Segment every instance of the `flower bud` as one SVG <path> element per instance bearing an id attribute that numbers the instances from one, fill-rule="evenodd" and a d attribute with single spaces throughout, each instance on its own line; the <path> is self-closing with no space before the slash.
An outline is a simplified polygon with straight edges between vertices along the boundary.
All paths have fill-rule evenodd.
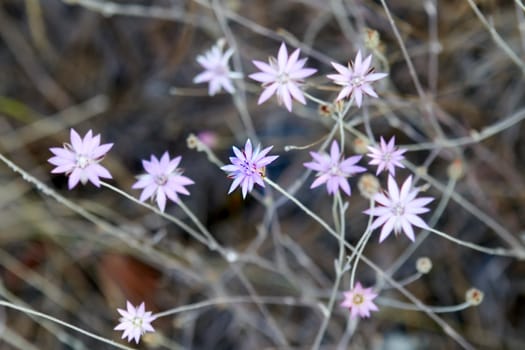
<path id="1" fill-rule="evenodd" d="M 195 149 L 198 147 L 199 141 L 197 137 L 193 133 L 189 135 L 188 136 L 186 140 L 187 146 L 190 149 Z"/>
<path id="2" fill-rule="evenodd" d="M 432 262 L 430 258 L 426 257 L 421 257 L 417 259 L 416 266 L 417 271 L 422 274 L 426 274 L 430 272 L 433 266 L 432 267 Z"/>
<path id="3" fill-rule="evenodd" d="M 353 142 L 353 150 L 358 154 L 365 154 L 368 152 L 368 148 L 366 148 L 370 145 L 367 139 L 357 137 Z"/>
<path id="4" fill-rule="evenodd" d="M 212 131 L 208 130 L 198 132 L 197 137 L 198 139 L 209 148 L 215 148 L 218 144 L 219 139 L 216 133 Z"/>
<path id="5" fill-rule="evenodd" d="M 333 109 L 332 105 L 328 104 L 319 104 L 318 108 L 318 112 L 320 116 L 324 117 L 328 117 L 332 115 L 333 113 Z"/>
<path id="6" fill-rule="evenodd" d="M 368 28 L 365 29 L 364 38 L 364 42 L 366 47 L 374 51 L 378 49 L 381 43 L 380 36 L 378 32 L 378 31 Z"/>
<path id="7" fill-rule="evenodd" d="M 449 178 L 456 180 L 460 179 L 464 174 L 465 169 L 464 164 L 464 163 L 461 159 L 457 158 L 448 166 L 447 171 Z"/>
<path id="8" fill-rule="evenodd" d="M 470 303 L 471 305 L 476 306 L 480 304 L 483 300 L 484 296 L 483 292 L 476 288 L 470 288 L 466 293 L 466 301 Z"/>
<path id="9" fill-rule="evenodd" d="M 377 193 L 378 193 L 381 187 L 377 177 L 371 174 L 368 174 L 368 173 L 361 176 L 358 181 L 358 188 L 362 196 L 368 199 L 371 199 Z"/>

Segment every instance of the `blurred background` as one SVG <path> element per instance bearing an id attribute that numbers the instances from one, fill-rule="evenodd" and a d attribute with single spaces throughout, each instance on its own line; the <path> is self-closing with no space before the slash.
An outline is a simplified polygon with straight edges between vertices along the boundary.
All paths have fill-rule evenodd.
<path id="1" fill-rule="evenodd" d="M 258 107 L 259 85 L 247 80 L 235 100 L 226 93 L 209 98 L 206 85 L 193 85 L 192 78 L 203 70 L 194 60 L 222 37 L 237 48 L 234 70 L 242 69 L 244 76 L 254 72 L 253 59 L 266 61 L 284 40 L 290 47 L 300 47 L 308 65 L 319 70 L 308 86 L 310 94 L 331 102 L 337 95 L 324 75 L 332 72 L 330 61 L 345 63 L 360 49 L 374 54 L 376 70 L 390 73 L 387 81 L 375 85 L 381 100 L 367 99 L 364 110 L 351 109 L 348 119 L 364 134 L 363 119 L 369 119 L 374 135 L 393 136 L 410 150 L 407 159 L 433 178 L 426 193 L 437 198 L 426 218 L 438 229 L 468 241 L 490 247 L 523 248 L 525 231 L 525 138 L 524 130 L 525 15 L 521 1 L 480 0 L 473 2 L 460 0 L 387 1 L 395 31 L 381 1 L 357 0 L 211 0 L 125 0 L 0 0 L 0 152 L 32 175 L 127 236 L 112 235 L 36 189 L 2 163 L 0 167 L 0 293 L 3 299 L 38 310 L 120 343 L 120 332 L 113 331 L 126 300 L 145 305 L 154 312 L 207 300 L 219 300 L 214 304 L 154 321 L 157 332 L 143 337 L 138 349 L 309 349 L 323 319 L 317 302 L 326 303 L 333 281 L 338 242 L 295 206 L 277 194 L 258 190 L 244 201 L 239 191 L 227 196 L 230 180 L 202 154 L 186 146 L 190 132 L 204 140 L 223 162 L 227 162 L 232 145 L 242 145 L 249 134 L 239 115 L 246 108 L 260 142 L 281 156 L 268 170 L 268 176 L 286 189 L 302 177 L 308 150 L 284 150 L 287 145 L 306 146 L 326 136 L 334 122 L 315 104 L 295 105 L 291 114 L 273 99 Z M 481 306 L 439 316 L 477 349 L 525 349 L 525 265 L 518 259 L 492 256 L 472 251 L 431 235 L 412 252 L 406 237 L 391 238 L 379 245 L 374 234 L 364 253 L 397 281 L 414 274 L 417 257 L 429 256 L 434 270 L 406 287 L 418 298 L 430 306 L 456 305 L 465 301 L 465 291 L 474 286 L 485 292 Z M 181 155 L 185 174 L 195 181 L 184 201 L 223 246 L 238 252 L 240 257 L 229 262 L 188 236 L 179 227 L 109 190 L 88 185 L 68 191 L 66 176 L 50 174 L 49 149 L 68 141 L 70 127 L 83 134 L 90 129 L 115 145 L 103 162 L 113 175 L 112 184 L 137 197 L 140 193 L 130 188 L 142 170 L 141 159 L 168 151 L 172 156 Z M 323 341 L 324 349 L 454 349 L 460 347 L 425 313 L 388 307 L 388 300 L 407 301 L 397 290 L 382 285 L 380 311 L 358 324 L 348 324 L 348 311 L 336 306 Z M 0 309 L 0 349 L 104 349 L 112 347 L 44 320 L 6 309 Z M 347 240 L 355 245 L 366 226 L 368 200 L 360 195 L 354 177 L 347 215 Z M 295 196 L 331 224 L 331 199 L 322 188 L 310 191 L 311 175 L 295 190 Z M 358 279 L 368 286 L 375 284 L 379 277 L 363 263 L 358 269 Z M 437 121 L 445 138 L 465 140 L 461 145 L 442 147 L 431 121 Z M 353 155 L 361 142 L 349 133 L 346 154 Z M 170 202 L 166 212 L 191 223 L 178 206 Z M 230 297 L 245 296 L 249 302 L 226 302 Z M 411 59 L 409 64 L 401 51 L 400 38 Z M 411 173 L 404 169 L 397 178 L 403 179 Z M 272 205 L 261 198 L 272 198 Z"/>

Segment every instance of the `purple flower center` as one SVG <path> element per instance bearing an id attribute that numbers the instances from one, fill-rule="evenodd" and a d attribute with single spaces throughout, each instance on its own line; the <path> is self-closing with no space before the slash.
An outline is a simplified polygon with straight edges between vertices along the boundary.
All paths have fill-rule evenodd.
<path id="1" fill-rule="evenodd" d="M 251 176 L 257 173 L 257 167 L 252 163 L 246 160 L 245 160 L 240 164 L 244 171 L 245 175 L 250 176 Z"/>
<path id="2" fill-rule="evenodd" d="M 162 186 L 166 185 L 167 181 L 168 181 L 168 177 L 164 174 L 159 174 L 161 175 L 155 175 L 154 177 L 154 181 L 157 185 Z"/>

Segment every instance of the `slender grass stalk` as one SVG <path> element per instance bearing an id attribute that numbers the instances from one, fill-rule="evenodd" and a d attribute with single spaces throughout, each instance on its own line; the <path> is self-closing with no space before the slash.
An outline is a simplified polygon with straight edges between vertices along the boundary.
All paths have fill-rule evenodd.
<path id="1" fill-rule="evenodd" d="M 87 331 L 83 329 L 49 315 L 24 307 L 8 302 L 9 301 L 0 300 L 0 305 L 12 309 L 23 312 L 23 313 L 43 318 L 47 320 L 65 327 L 89 337 L 110 345 L 117 348 L 121 349 L 130 350 L 136 349 L 116 342 L 93 333 Z"/>

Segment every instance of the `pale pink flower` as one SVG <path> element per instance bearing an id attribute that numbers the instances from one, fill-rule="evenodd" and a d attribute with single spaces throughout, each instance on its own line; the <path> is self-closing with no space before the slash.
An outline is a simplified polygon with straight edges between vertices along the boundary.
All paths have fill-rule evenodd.
<path id="1" fill-rule="evenodd" d="M 277 156 L 267 156 L 268 152 L 274 147 L 270 146 L 260 151 L 260 145 L 253 150 L 251 142 L 248 138 L 245 144 L 245 148 L 241 151 L 233 145 L 233 149 L 235 156 L 230 158 L 231 164 L 221 167 L 221 169 L 227 172 L 229 177 L 233 178 L 233 182 L 230 187 L 228 194 L 234 191 L 237 187 L 241 186 L 243 198 L 252 190 L 255 184 L 265 187 L 263 179 L 265 175 L 265 167 L 279 157 Z"/>
<path id="2" fill-rule="evenodd" d="M 137 307 L 135 307 L 127 300 L 127 310 L 121 309 L 116 309 L 122 317 L 119 320 L 119 324 L 113 330 L 123 331 L 122 338 L 127 338 L 128 343 L 133 339 L 138 344 L 141 336 L 148 332 L 155 332 L 155 331 L 151 324 L 156 318 L 150 311 L 145 312 L 145 303 L 143 302 Z"/>
<path id="3" fill-rule="evenodd" d="M 286 45 L 282 43 L 278 52 L 277 60 L 274 56 L 269 58 L 269 64 L 261 61 L 252 61 L 255 66 L 262 71 L 249 75 L 251 79 L 261 82 L 264 89 L 258 100 L 258 104 L 261 104 L 269 99 L 272 95 L 276 94 L 279 104 L 284 104 L 288 111 L 292 111 L 292 98 L 306 105 L 306 100 L 300 87 L 306 78 L 314 74 L 318 70 L 311 68 L 304 68 L 307 58 L 299 59 L 300 49 L 296 49 L 289 57 Z"/>
<path id="4" fill-rule="evenodd" d="M 407 150 L 395 148 L 395 136 L 392 137 L 387 144 L 381 135 L 380 140 L 380 145 L 376 147 L 368 146 L 369 154 L 368 152 L 367 156 L 373 159 L 368 163 L 371 165 L 377 165 L 377 169 L 376 174 L 377 175 L 386 169 L 393 176 L 395 176 L 395 167 L 405 168 L 405 166 L 400 162 L 405 159 L 403 155 Z"/>
<path id="5" fill-rule="evenodd" d="M 377 193 L 373 198 L 380 206 L 368 209 L 363 213 L 373 216 L 378 216 L 374 220 L 371 226 L 372 230 L 382 226 L 379 242 L 382 242 L 393 230 L 396 235 L 401 231 L 411 240 L 415 240 L 413 226 L 425 229 L 429 227 L 418 215 L 430 211 L 424 206 L 434 200 L 434 198 L 428 197 L 415 198 L 420 190 L 412 188 L 412 176 L 407 177 L 400 190 L 393 177 L 389 174 L 388 181 L 388 193 Z"/>
<path id="6" fill-rule="evenodd" d="M 202 131 L 197 134 L 197 138 L 205 145 L 209 148 L 215 148 L 219 143 L 219 137 L 217 133 L 211 130 L 205 130 L 203 131 Z"/>
<path id="7" fill-rule="evenodd" d="M 240 73 L 231 71 L 229 65 L 229 61 L 234 52 L 231 48 L 222 53 L 225 45 L 225 39 L 219 39 L 216 45 L 215 45 L 208 51 L 202 55 L 197 56 L 197 62 L 206 70 L 196 76 L 193 80 L 194 83 L 198 83 L 209 82 L 209 95 L 212 96 L 221 91 L 222 88 L 231 94 L 235 92 L 235 89 L 231 79 L 238 79 L 242 77 Z"/>
<path id="8" fill-rule="evenodd" d="M 326 183 L 327 190 L 329 194 L 336 194 L 340 187 L 347 195 L 351 195 L 351 189 L 348 183 L 347 178 L 357 173 L 361 173 L 367 170 L 365 168 L 355 165 L 363 158 L 360 155 L 354 156 L 344 159 L 340 151 L 338 143 L 334 140 L 331 146 L 330 155 L 325 153 L 311 152 L 310 153 L 314 161 L 310 162 L 304 163 L 305 167 L 318 172 L 316 180 L 312 184 L 310 188 L 315 188 Z"/>
<path id="9" fill-rule="evenodd" d="M 364 94 L 374 97 L 379 97 L 371 85 L 371 83 L 387 76 L 387 73 L 373 73 L 374 69 L 370 67 L 372 55 L 369 55 L 363 62 L 360 50 L 358 52 L 354 62 L 348 62 L 348 68 L 338 63 L 332 62 L 332 65 L 339 74 L 331 74 L 326 76 L 330 79 L 333 80 L 335 84 L 343 86 L 343 87 L 336 99 L 339 100 L 352 95 L 355 99 L 357 107 L 361 107 Z"/>
<path id="10" fill-rule="evenodd" d="M 377 307 L 373 301 L 378 295 L 372 291 L 372 288 L 363 288 L 359 282 L 356 283 L 353 289 L 344 293 L 344 301 L 339 305 L 350 309 L 350 316 L 353 320 L 358 316 L 362 318 L 366 318 L 370 317 L 370 311 L 378 311 Z"/>
<path id="11" fill-rule="evenodd" d="M 64 173 L 69 177 L 68 182 L 68 188 L 71 189 L 75 187 L 79 181 L 84 185 L 89 181 L 93 183 L 96 187 L 100 187 L 100 178 L 113 178 L 108 170 L 99 164 L 106 154 L 112 147 L 114 143 L 104 144 L 100 145 L 100 134 L 93 136 L 91 129 L 82 139 L 74 129 L 70 129 L 70 135 L 71 143 L 64 143 L 63 148 L 54 147 L 49 149 L 55 156 L 48 159 L 48 162 L 56 166 L 50 173 Z"/>
<path id="12" fill-rule="evenodd" d="M 142 202 L 149 198 L 155 199 L 161 211 L 165 210 L 167 198 L 176 203 L 179 201 L 178 193 L 188 195 L 190 194 L 184 186 L 190 185 L 195 183 L 189 178 L 182 175 L 182 170 L 177 168 L 181 160 L 181 156 L 170 159 L 169 153 L 165 152 L 159 161 L 154 155 L 151 155 L 150 161 L 142 160 L 142 164 L 147 173 L 138 176 L 138 181 L 131 187 L 134 189 L 143 189 L 140 198 Z"/>

